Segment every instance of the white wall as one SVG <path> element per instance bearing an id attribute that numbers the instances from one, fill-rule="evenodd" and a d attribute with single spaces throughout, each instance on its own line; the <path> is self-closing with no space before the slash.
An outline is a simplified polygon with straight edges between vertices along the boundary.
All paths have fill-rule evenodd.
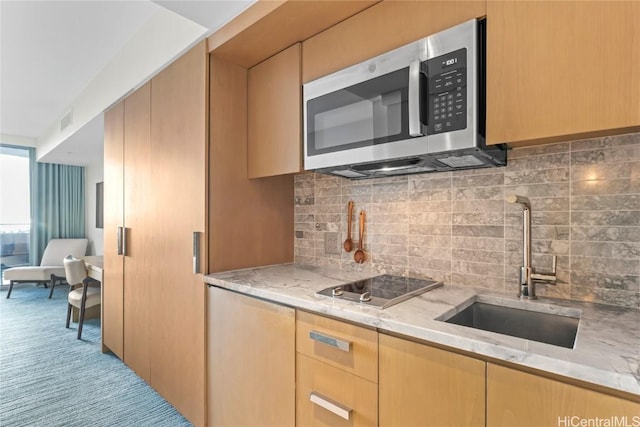
<path id="1" fill-rule="evenodd" d="M 159 8 L 113 59 L 109 62 L 77 97 L 69 107 L 73 112 L 73 123 L 61 132 L 59 120 L 52 124 L 48 131 L 39 138 L 36 155 L 39 162 L 51 151 L 126 94 L 142 84 L 204 37 L 207 29 L 164 8 Z"/>
<path id="2" fill-rule="evenodd" d="M 96 228 L 96 183 L 103 181 L 104 171 L 103 159 L 101 155 L 99 160 L 89 165 L 85 166 L 85 224 L 86 236 L 89 240 L 88 255 L 103 255 L 103 229 Z"/>

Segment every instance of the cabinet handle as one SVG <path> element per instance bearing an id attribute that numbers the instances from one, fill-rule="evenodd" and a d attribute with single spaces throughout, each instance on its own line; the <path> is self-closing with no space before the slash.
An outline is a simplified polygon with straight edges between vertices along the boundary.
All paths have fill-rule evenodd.
<path id="1" fill-rule="evenodd" d="M 352 409 L 345 406 L 316 392 L 311 392 L 309 398 L 311 402 L 337 415 L 346 420 L 349 420 L 351 415 Z"/>
<path id="2" fill-rule="evenodd" d="M 201 273 L 200 264 L 200 232 L 193 232 L 193 271 L 195 275 Z"/>
<path id="3" fill-rule="evenodd" d="M 420 68 L 421 64 L 418 59 L 410 64 L 409 69 L 408 101 L 408 103 L 409 135 L 415 137 L 423 135 L 421 127 L 420 116 Z"/>
<path id="4" fill-rule="evenodd" d="M 127 229 L 128 228 L 124 227 L 122 229 L 122 252 L 123 256 L 127 256 L 128 254 L 128 249 L 127 251 L 128 246 L 127 241 Z"/>
<path id="5" fill-rule="evenodd" d="M 309 337 L 314 340 L 333 347 L 346 352 L 349 352 L 351 347 L 351 342 L 343 340 L 312 330 L 309 334 Z"/>
<path id="6" fill-rule="evenodd" d="M 117 227 L 117 255 L 126 256 L 126 231 L 125 227 Z"/>

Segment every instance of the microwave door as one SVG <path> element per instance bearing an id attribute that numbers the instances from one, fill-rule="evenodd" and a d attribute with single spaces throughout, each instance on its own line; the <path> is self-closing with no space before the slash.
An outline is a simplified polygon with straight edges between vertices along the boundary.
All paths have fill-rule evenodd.
<path id="1" fill-rule="evenodd" d="M 423 79 L 416 71 L 416 61 L 427 59 L 426 39 L 421 39 L 368 60 L 307 83 L 303 87 L 305 169 L 312 170 L 398 158 L 422 155 L 427 151 L 426 137 L 417 135 L 425 135 L 426 129 L 415 125 L 416 114 L 413 106 L 423 103 L 410 95 L 415 92 L 415 85 Z"/>
<path id="2" fill-rule="evenodd" d="M 410 134 L 409 106 L 410 100 L 410 67 L 405 67 L 386 74 L 307 100 L 305 104 L 305 143 L 306 157 L 305 168 L 321 168 L 327 165 L 349 164 L 376 160 L 379 150 L 389 150 L 395 141 L 407 140 Z"/>

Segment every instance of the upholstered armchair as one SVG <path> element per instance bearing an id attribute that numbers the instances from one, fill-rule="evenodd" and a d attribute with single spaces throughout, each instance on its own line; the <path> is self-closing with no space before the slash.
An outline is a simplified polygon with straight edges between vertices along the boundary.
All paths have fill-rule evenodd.
<path id="1" fill-rule="evenodd" d="M 45 289 L 49 283 L 53 286 L 48 298 L 51 298 L 53 288 L 56 280 L 62 280 L 66 277 L 63 260 L 66 256 L 71 255 L 79 259 L 85 255 L 88 243 L 88 239 L 51 239 L 47 245 L 44 251 L 41 262 L 39 266 L 24 266 L 9 268 L 3 271 L 4 279 L 11 281 L 7 295 L 9 299 L 15 283 L 44 283 Z"/>

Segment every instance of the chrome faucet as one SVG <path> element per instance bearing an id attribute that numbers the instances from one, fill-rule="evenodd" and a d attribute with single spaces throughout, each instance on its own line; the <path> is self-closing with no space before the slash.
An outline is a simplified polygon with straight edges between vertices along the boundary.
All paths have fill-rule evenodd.
<path id="1" fill-rule="evenodd" d="M 531 205 L 527 197 L 510 194 L 505 198 L 508 203 L 520 203 L 523 207 L 523 262 L 520 268 L 520 280 L 518 297 L 522 299 L 536 299 L 535 286 L 535 282 L 543 282 L 555 284 L 557 280 L 556 274 L 557 256 L 553 256 L 552 272 L 546 273 L 535 273 L 531 265 Z"/>

